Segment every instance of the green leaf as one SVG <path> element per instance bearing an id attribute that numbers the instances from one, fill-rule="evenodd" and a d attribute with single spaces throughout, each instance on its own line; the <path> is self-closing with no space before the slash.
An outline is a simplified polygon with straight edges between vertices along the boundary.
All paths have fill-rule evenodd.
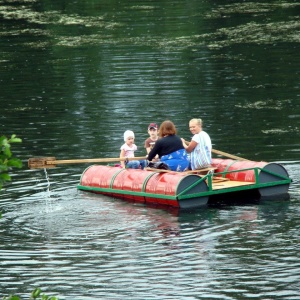
<path id="1" fill-rule="evenodd" d="M 7 297 L 2 298 L 4 299 L 2 300 L 21 300 L 21 298 L 15 295 L 11 295 Z"/>
<path id="2" fill-rule="evenodd" d="M 7 165 L 6 164 L 8 163 L 4 162 L 6 163 L 1 163 L 0 161 L 0 173 L 4 171 L 7 171 L 8 169 Z"/>
<path id="3" fill-rule="evenodd" d="M 6 155 L 9 159 L 12 155 L 12 154 L 10 150 L 10 145 L 6 145 L 8 146 L 4 147 L 3 151 L 4 155 Z"/>
<path id="4" fill-rule="evenodd" d="M 21 160 L 16 158 L 13 158 L 9 160 L 7 164 L 7 166 L 21 168 L 22 166 L 22 162 Z"/>
<path id="5" fill-rule="evenodd" d="M 6 137 L 5 136 L 1 136 L 0 141 L 0 146 L 3 146 L 8 144 L 8 141 Z"/>
<path id="6" fill-rule="evenodd" d="M 41 293 L 41 289 L 39 288 L 37 288 L 33 290 L 31 294 L 31 298 L 36 299 Z"/>
<path id="7" fill-rule="evenodd" d="M 22 139 L 18 138 L 13 138 L 8 141 L 11 143 L 18 143 L 22 142 Z"/>
<path id="8" fill-rule="evenodd" d="M 7 173 L 4 173 L 0 174 L 0 180 L 4 181 L 2 182 L 6 181 L 10 181 L 11 179 L 11 178 Z"/>

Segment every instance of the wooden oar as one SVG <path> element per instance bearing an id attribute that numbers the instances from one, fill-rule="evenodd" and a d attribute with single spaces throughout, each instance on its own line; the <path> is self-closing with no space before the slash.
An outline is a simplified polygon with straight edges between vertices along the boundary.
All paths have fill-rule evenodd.
<path id="1" fill-rule="evenodd" d="M 88 163 L 93 163 L 108 162 L 112 162 L 138 160 L 143 160 L 147 159 L 145 156 L 143 157 L 123 158 L 117 157 L 119 158 L 105 158 L 85 159 L 80 159 L 62 160 L 58 160 L 54 157 L 31 158 L 28 161 L 28 167 L 32 169 L 45 168 L 52 168 L 59 164 L 67 164 Z"/>
<path id="2" fill-rule="evenodd" d="M 213 153 L 224 156 L 230 158 L 237 160 L 246 161 L 248 161 L 248 159 L 247 159 L 233 155 L 225 152 L 214 149 L 212 149 L 212 153 Z"/>
<path id="3" fill-rule="evenodd" d="M 129 160 L 127 161 L 134 160 L 143 160 L 147 159 L 145 156 L 144 157 L 124 158 L 106 158 L 84 159 L 80 159 L 62 160 L 58 160 L 54 157 L 31 158 L 28 161 L 28 166 L 30 169 L 49 168 L 54 168 L 56 165 L 61 164 L 67 164 L 88 163 L 113 162 L 124 161 Z M 214 153 L 220 155 L 237 160 L 246 161 L 248 160 L 219 150 L 213 149 L 212 148 L 212 153 Z"/>

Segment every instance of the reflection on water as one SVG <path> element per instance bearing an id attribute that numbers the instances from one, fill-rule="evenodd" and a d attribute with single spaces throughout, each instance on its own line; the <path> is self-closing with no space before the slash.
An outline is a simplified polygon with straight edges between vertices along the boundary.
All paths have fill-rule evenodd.
<path id="1" fill-rule="evenodd" d="M 0 205 L 3 217 L 0 221 L 0 296 L 16 293 L 26 298 L 34 287 L 41 287 L 44 293 L 59 295 L 59 299 L 250 299 L 298 299 L 300 266 L 298 249 L 300 216 L 299 136 L 300 120 L 299 89 L 299 4 L 294 1 L 210 2 L 200 0 L 146 3 L 139 1 L 12 1 L 1 3 L 0 14 L 3 22 L 0 31 L 0 71 L 1 103 L 0 126 L 1 135 L 17 134 L 24 142 L 11 150 L 24 161 L 24 170 L 12 170 L 12 182 L 1 191 Z M 125 128 L 135 131 L 140 156 L 146 154 L 142 144 L 148 136 L 147 127 L 150 122 L 160 123 L 166 119 L 174 120 L 180 136 L 189 139 L 188 119 L 201 117 L 216 149 L 253 160 L 275 161 L 284 165 L 293 181 L 290 188 L 290 200 L 279 198 L 270 201 L 249 200 L 243 197 L 231 198 L 215 206 L 193 211 L 168 210 L 77 191 L 76 186 L 87 164 L 68 165 L 46 170 L 29 170 L 26 166 L 29 157 L 54 156 L 58 159 L 118 157 Z"/>

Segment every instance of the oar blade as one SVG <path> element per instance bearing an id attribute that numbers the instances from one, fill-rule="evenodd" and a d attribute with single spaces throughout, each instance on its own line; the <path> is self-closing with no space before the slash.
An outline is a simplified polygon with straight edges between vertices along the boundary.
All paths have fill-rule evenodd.
<path id="1" fill-rule="evenodd" d="M 55 161 L 57 159 L 54 157 L 43 157 L 39 158 L 38 157 L 34 158 L 29 158 L 28 161 L 28 167 L 31 169 L 49 168 L 54 168 L 55 166 L 55 164 L 51 164 L 51 161 Z"/>

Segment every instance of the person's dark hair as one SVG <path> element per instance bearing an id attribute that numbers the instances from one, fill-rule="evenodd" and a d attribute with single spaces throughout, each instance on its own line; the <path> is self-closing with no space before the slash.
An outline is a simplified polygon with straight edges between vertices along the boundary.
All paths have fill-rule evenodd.
<path id="1" fill-rule="evenodd" d="M 168 120 L 162 123 L 159 128 L 159 136 L 162 137 L 169 135 L 174 135 L 178 132 L 177 131 L 175 127 L 174 123 Z"/>

